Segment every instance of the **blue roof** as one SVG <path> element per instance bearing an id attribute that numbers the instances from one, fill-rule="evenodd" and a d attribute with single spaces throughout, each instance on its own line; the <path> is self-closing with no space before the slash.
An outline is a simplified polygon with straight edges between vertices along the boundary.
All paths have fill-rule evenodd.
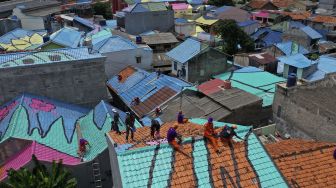
<path id="1" fill-rule="evenodd" d="M 216 11 L 212 12 L 215 14 L 219 14 L 224 12 L 234 7 L 230 6 L 223 6 L 221 7 L 220 7 L 214 10 Z"/>
<path id="2" fill-rule="evenodd" d="M 115 52 L 118 51 L 134 49 L 138 48 L 138 46 L 131 41 L 122 37 L 118 36 L 113 36 L 99 42 L 95 44 L 93 44 L 93 51 L 95 51 L 101 53 Z"/>
<path id="3" fill-rule="evenodd" d="M 287 56 L 291 55 L 292 47 L 292 43 L 294 42 L 290 41 L 285 41 L 287 42 L 278 43 L 274 45 L 279 49 Z M 298 44 L 299 46 L 299 52 L 300 54 L 304 54 L 304 55 L 309 53 L 309 51 L 303 47 L 304 46 Z"/>
<path id="4" fill-rule="evenodd" d="M 322 35 L 320 33 L 308 26 L 304 26 L 306 27 L 299 28 L 304 32 L 312 39 L 318 39 L 322 38 Z"/>
<path id="5" fill-rule="evenodd" d="M 312 61 L 305 57 L 304 55 L 300 54 L 294 54 L 296 55 L 288 56 L 278 57 L 278 58 L 282 63 L 293 66 L 299 68 L 305 68 L 311 66 L 312 62 Z"/>
<path id="6" fill-rule="evenodd" d="M 106 26 L 103 26 L 111 29 L 113 29 L 117 27 L 117 20 L 106 20 Z"/>
<path id="7" fill-rule="evenodd" d="M 331 73 L 332 73 L 336 72 L 336 58 L 335 58 L 328 56 L 320 56 L 319 60 L 317 61 L 318 63 L 318 70 L 313 73 L 314 74 L 309 75 L 306 79 L 310 81 L 314 81 L 319 80 L 324 78 L 326 74 Z"/>
<path id="8" fill-rule="evenodd" d="M 50 41 L 51 41 L 57 44 L 65 47 L 69 47 L 73 48 L 78 47 L 79 44 L 81 39 L 82 33 L 74 29 L 66 27 L 63 28 L 57 31 L 50 36 Z"/>
<path id="9" fill-rule="evenodd" d="M 262 28 L 258 30 L 258 31 L 251 35 L 251 37 L 255 40 L 259 39 L 265 42 L 265 47 L 268 47 L 273 45 L 273 44 L 281 42 L 282 40 L 281 35 L 282 37 L 282 32 L 276 31 L 274 31 L 268 28 Z M 261 39 L 261 35 L 265 35 L 262 37 Z"/>
<path id="10" fill-rule="evenodd" d="M 176 20 L 175 18 L 175 23 L 188 23 L 188 20 L 183 18 L 177 18 Z"/>
<path id="11" fill-rule="evenodd" d="M 79 23 L 93 30 L 94 28 L 95 30 L 95 26 L 92 21 L 82 18 L 78 16 L 75 16 L 74 19 L 74 21 Z"/>
<path id="12" fill-rule="evenodd" d="M 199 5 L 203 4 L 203 0 L 187 0 L 188 3 L 192 5 Z"/>
<path id="13" fill-rule="evenodd" d="M 254 20 L 247 20 L 249 21 L 239 22 L 237 25 L 240 27 L 244 27 L 249 26 L 253 24 L 258 24 L 258 21 Z"/>
<path id="14" fill-rule="evenodd" d="M 182 63 L 186 63 L 189 60 L 197 55 L 203 50 L 201 42 L 191 38 L 188 38 L 188 39 L 170 51 L 166 53 L 167 56 L 171 58 L 175 61 Z"/>
<path id="15" fill-rule="evenodd" d="M 27 30 L 19 28 L 13 30 L 9 32 L 8 32 L 0 37 L 0 43 L 4 43 L 7 44 L 11 43 L 12 38 L 13 39 L 17 39 L 22 38 L 26 36 L 31 36 L 36 33 L 42 35 L 42 36 L 46 34 L 46 31 L 42 30 L 43 31 L 35 31 Z"/>

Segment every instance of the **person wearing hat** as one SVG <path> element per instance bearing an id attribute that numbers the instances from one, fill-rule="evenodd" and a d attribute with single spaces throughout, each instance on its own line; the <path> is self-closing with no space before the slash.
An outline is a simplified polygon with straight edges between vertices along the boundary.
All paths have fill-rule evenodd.
<path id="1" fill-rule="evenodd" d="M 113 108 L 112 111 L 114 113 L 113 120 L 112 124 L 111 129 L 115 131 L 120 135 L 121 133 L 119 129 L 119 125 L 118 127 L 119 121 L 119 116 L 120 118 L 119 114 L 116 109 Z"/>
<path id="2" fill-rule="evenodd" d="M 131 133 L 131 138 L 133 142 L 134 140 L 134 134 L 135 130 L 136 130 L 134 125 L 135 119 L 133 115 L 129 112 L 126 112 L 126 118 L 125 122 L 126 126 L 126 141 L 128 142 L 129 133 Z"/>
<path id="3" fill-rule="evenodd" d="M 218 144 L 217 140 L 216 135 L 213 124 L 213 118 L 209 117 L 211 118 L 208 118 L 208 122 L 204 125 L 204 135 L 205 139 L 207 139 L 213 147 L 217 153 L 220 153 L 220 150 L 218 148 Z"/>
<path id="4" fill-rule="evenodd" d="M 244 139 L 237 135 L 238 134 L 234 131 L 237 129 L 237 125 L 232 125 L 231 127 L 226 125 L 225 125 L 222 130 L 219 134 L 219 136 L 222 142 L 227 142 L 232 144 L 233 139 L 232 139 L 234 136 L 239 139 L 244 140 Z"/>
<path id="5" fill-rule="evenodd" d="M 157 121 L 159 120 L 153 119 L 151 121 L 151 136 L 153 139 L 157 139 L 160 138 L 160 123 Z"/>
<path id="6" fill-rule="evenodd" d="M 180 152 L 184 155 L 188 157 L 190 157 L 190 155 L 183 151 L 181 147 L 182 139 L 181 135 L 180 135 L 175 131 L 178 129 L 178 125 L 176 124 L 174 125 L 168 129 L 167 136 L 167 140 L 170 146 L 176 151 Z M 177 143 L 176 139 L 180 140 Z"/>

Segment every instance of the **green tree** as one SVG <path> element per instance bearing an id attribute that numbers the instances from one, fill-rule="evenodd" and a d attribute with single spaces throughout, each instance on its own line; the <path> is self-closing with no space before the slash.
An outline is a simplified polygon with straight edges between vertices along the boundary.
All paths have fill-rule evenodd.
<path id="1" fill-rule="evenodd" d="M 236 23 L 234 20 L 220 20 L 214 29 L 215 32 L 220 35 L 224 42 L 222 48 L 223 51 L 228 54 L 233 55 L 237 53 L 240 50 L 244 52 L 250 52 L 254 50 L 255 46 L 254 47 L 254 42 L 250 37 L 250 36 L 243 31 Z M 241 49 L 238 48 L 240 47 Z"/>
<path id="2" fill-rule="evenodd" d="M 7 188 L 75 188 L 77 185 L 75 178 L 71 178 L 71 173 L 63 168 L 62 161 L 61 159 L 58 164 L 53 160 L 51 172 L 49 172 L 45 166 L 39 162 L 33 154 L 32 158 L 35 165 L 32 171 L 30 171 L 26 168 L 22 168 L 16 171 L 12 169 L 9 170 L 8 175 L 8 182 L 0 184 L 0 187 Z"/>
<path id="3" fill-rule="evenodd" d="M 213 5 L 219 7 L 226 5 L 227 6 L 234 6 L 234 2 L 231 0 L 209 0 L 207 4 L 209 5 Z"/>
<path id="4" fill-rule="evenodd" d="M 101 15 L 106 19 L 111 19 L 113 17 L 110 3 L 108 2 L 98 2 L 93 5 L 93 10 L 95 15 Z"/>

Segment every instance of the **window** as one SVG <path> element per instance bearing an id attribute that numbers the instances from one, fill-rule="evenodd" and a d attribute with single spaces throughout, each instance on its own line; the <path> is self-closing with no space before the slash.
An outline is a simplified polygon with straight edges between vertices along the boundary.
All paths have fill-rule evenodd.
<path id="1" fill-rule="evenodd" d="M 177 62 L 174 62 L 174 67 L 173 67 L 176 72 L 177 70 Z"/>
<path id="2" fill-rule="evenodd" d="M 59 55 L 49 55 L 49 59 L 52 61 L 61 61 L 61 56 Z"/>
<path id="3" fill-rule="evenodd" d="M 22 60 L 23 64 L 34 64 L 34 60 L 32 59 L 24 59 Z"/>
<path id="4" fill-rule="evenodd" d="M 136 56 L 136 63 L 139 64 L 141 63 L 141 56 Z"/>

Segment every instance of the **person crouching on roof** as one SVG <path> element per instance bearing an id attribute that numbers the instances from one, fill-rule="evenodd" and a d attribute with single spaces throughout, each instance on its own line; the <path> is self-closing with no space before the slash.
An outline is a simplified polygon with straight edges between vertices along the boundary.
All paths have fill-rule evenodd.
<path id="1" fill-rule="evenodd" d="M 214 129 L 213 122 L 213 118 L 209 117 L 211 118 L 208 118 L 208 122 L 204 125 L 204 135 L 205 139 L 207 139 L 213 147 L 216 152 L 219 153 L 220 153 L 220 150 L 218 148 L 217 136 Z"/>
<path id="2" fill-rule="evenodd" d="M 89 145 L 87 146 L 91 147 L 89 143 L 86 139 L 82 138 L 79 140 L 79 149 L 78 153 L 80 158 L 81 158 L 81 162 L 82 161 L 85 154 L 87 150 L 86 146 Z"/>
<path id="3" fill-rule="evenodd" d="M 235 137 L 241 140 L 245 140 L 236 134 L 235 129 L 237 129 L 237 125 L 232 125 L 231 127 L 226 125 L 225 125 L 222 130 L 219 134 L 219 136 L 222 142 L 227 142 L 231 144 L 233 144 L 234 141 L 233 140 L 234 135 Z"/>
<path id="4" fill-rule="evenodd" d="M 151 122 L 151 137 L 154 139 L 159 139 L 160 137 L 160 122 L 159 124 L 158 120 L 152 119 Z"/>
<path id="5" fill-rule="evenodd" d="M 183 151 L 182 148 L 181 143 L 182 145 L 182 136 L 176 132 L 176 131 L 178 127 L 178 126 L 176 123 L 174 126 L 169 128 L 167 134 L 167 139 L 169 144 L 174 150 L 179 152 L 188 157 L 190 157 L 190 155 Z M 175 140 L 178 139 L 178 142 Z"/>
<path id="6" fill-rule="evenodd" d="M 177 121 L 179 124 L 183 124 L 188 122 L 188 119 L 186 118 L 184 118 L 184 116 L 182 112 L 183 111 L 179 111 L 178 115 L 177 116 Z"/>

